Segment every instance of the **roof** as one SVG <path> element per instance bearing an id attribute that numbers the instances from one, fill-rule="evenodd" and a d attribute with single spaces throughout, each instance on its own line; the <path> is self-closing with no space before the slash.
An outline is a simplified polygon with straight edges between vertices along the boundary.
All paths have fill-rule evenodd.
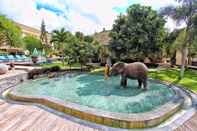
<path id="1" fill-rule="evenodd" d="M 23 24 L 15 22 L 20 28 L 26 30 L 31 31 L 36 33 L 40 33 L 41 31 L 37 29 Z"/>
<path id="2" fill-rule="evenodd" d="M 10 47 L 4 46 L 6 47 L 0 47 L 0 50 L 3 50 L 10 53 L 16 53 L 17 52 L 24 53 L 24 50 L 20 48 Z"/>
<path id="3" fill-rule="evenodd" d="M 41 32 L 40 30 L 33 27 L 28 26 L 20 23 L 15 22 L 17 26 L 18 25 L 20 27 L 24 34 L 25 33 L 33 35 L 40 36 Z M 47 32 L 48 37 L 51 37 L 51 33 L 49 33 Z"/>

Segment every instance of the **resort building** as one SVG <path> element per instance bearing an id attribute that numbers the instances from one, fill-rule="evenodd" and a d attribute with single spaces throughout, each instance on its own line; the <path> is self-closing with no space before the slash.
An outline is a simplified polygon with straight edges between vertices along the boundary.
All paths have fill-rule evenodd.
<path id="1" fill-rule="evenodd" d="M 41 31 L 35 28 L 25 25 L 18 23 L 14 22 L 21 28 L 22 34 L 23 32 L 23 37 L 24 37 L 28 35 L 34 36 L 35 37 L 39 39 L 40 39 L 40 37 Z M 51 38 L 51 34 L 49 33 L 47 35 L 48 37 L 49 42 Z"/>
<path id="2" fill-rule="evenodd" d="M 38 39 L 40 39 L 41 31 L 35 28 L 25 25 L 24 25 L 20 23 L 14 22 L 19 28 L 20 26 L 20 28 L 22 32 L 22 36 L 24 37 L 28 35 L 36 37 Z M 17 48 L 13 48 L 9 47 L 6 43 L 1 43 L 0 50 L 0 52 L 5 52 L 17 54 L 20 53 L 18 54 L 23 54 L 24 51 L 21 49 Z M 48 41 L 52 40 L 51 39 L 51 34 L 49 33 L 47 33 Z"/>

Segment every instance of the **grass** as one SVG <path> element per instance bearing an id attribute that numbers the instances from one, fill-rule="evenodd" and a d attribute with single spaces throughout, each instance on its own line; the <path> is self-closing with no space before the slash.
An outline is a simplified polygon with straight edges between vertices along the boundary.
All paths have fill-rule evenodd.
<path id="1" fill-rule="evenodd" d="M 157 70 L 151 71 L 149 73 L 149 77 L 156 79 L 158 79 L 162 81 L 166 81 L 171 83 L 176 84 L 183 86 L 187 89 L 189 89 L 197 93 L 197 71 L 195 70 L 193 70 L 189 69 L 185 71 L 185 74 L 183 79 L 181 80 L 179 80 L 179 69 L 164 69 L 166 70 L 156 71 Z"/>
<path id="2" fill-rule="evenodd" d="M 41 66 L 44 68 L 48 68 L 56 66 L 58 66 L 62 69 L 70 69 L 70 65 L 68 65 L 65 61 L 65 63 L 64 65 L 61 61 L 57 61 L 49 64 L 42 64 Z M 81 67 L 80 63 L 75 63 L 71 65 L 71 69 L 80 69 Z M 84 66 L 83 65 L 83 67 L 84 67 Z"/>
<path id="3" fill-rule="evenodd" d="M 104 67 L 98 67 L 100 68 L 93 69 L 91 72 L 91 74 L 104 74 Z"/>

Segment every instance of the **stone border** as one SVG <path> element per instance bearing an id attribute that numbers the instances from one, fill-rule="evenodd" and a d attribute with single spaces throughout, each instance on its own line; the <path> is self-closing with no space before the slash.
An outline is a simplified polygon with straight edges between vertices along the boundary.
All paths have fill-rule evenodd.
<path id="1" fill-rule="evenodd" d="M 85 120 L 93 122 L 99 124 L 103 124 L 109 126 L 121 128 L 146 128 L 153 127 L 158 125 L 169 118 L 171 116 L 178 111 L 179 111 L 184 103 L 185 98 L 182 94 L 180 89 L 173 86 L 169 88 L 172 88 L 175 92 L 176 94 L 174 98 L 169 102 L 157 108 L 152 111 L 144 113 L 132 113 L 130 114 L 118 113 L 103 111 L 85 106 L 69 102 L 64 102 L 58 99 L 53 98 L 49 97 L 40 97 L 24 96 L 20 96 L 15 93 L 15 88 L 11 89 L 7 94 L 7 95 L 10 99 L 18 101 L 36 103 L 41 104 L 47 106 L 56 110 L 79 118 Z M 152 80 L 155 82 L 162 84 L 162 83 Z"/>

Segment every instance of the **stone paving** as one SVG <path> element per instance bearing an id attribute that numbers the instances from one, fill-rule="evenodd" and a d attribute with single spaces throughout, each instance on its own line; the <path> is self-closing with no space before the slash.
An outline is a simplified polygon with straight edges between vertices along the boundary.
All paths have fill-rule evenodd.
<path id="1" fill-rule="evenodd" d="M 178 128 L 174 131 L 197 131 L 197 112 L 191 119 L 187 121 Z"/>
<path id="2" fill-rule="evenodd" d="M 34 106 L 22 105 L 10 104 L 2 100 L 0 100 L 0 130 L 3 131 L 99 131 L 98 129 L 90 128 L 90 127 L 79 124 L 73 122 L 60 117 L 54 114 L 48 112 L 44 110 Z"/>

